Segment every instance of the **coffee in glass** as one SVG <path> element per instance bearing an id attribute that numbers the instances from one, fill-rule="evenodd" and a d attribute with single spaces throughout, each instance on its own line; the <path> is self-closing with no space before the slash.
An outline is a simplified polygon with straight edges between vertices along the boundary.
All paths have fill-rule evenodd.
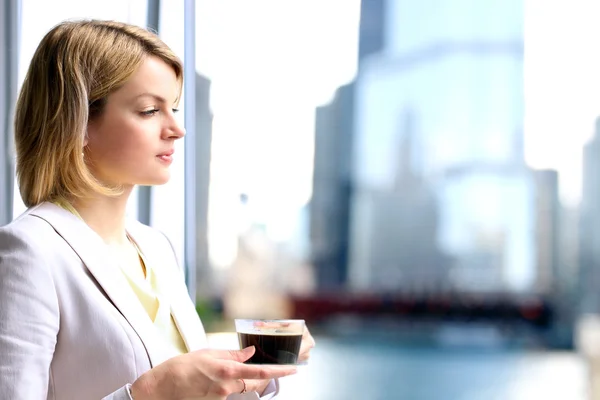
<path id="1" fill-rule="evenodd" d="M 245 319 L 236 319 L 235 323 L 239 341 L 240 348 L 245 348 L 249 346 L 255 346 L 255 354 L 248 360 L 244 363 L 251 364 L 297 364 L 305 324 L 304 320 L 267 320 Z"/>

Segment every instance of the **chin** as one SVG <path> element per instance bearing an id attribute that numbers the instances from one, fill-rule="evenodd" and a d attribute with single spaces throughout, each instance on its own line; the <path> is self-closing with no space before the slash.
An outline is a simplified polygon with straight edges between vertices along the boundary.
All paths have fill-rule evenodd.
<path id="1" fill-rule="evenodd" d="M 151 184 L 152 185 L 158 186 L 163 185 L 169 182 L 170 180 L 170 176 L 163 179 L 158 179 Z"/>
<path id="2" fill-rule="evenodd" d="M 146 177 L 146 179 L 140 179 L 138 185 L 147 186 L 158 186 L 163 185 L 169 182 L 171 177 L 169 172 L 168 174 L 163 174 L 157 175 L 150 177 Z"/>

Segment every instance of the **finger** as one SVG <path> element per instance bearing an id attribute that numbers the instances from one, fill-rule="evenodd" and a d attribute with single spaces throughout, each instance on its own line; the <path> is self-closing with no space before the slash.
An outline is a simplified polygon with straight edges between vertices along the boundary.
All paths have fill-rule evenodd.
<path id="1" fill-rule="evenodd" d="M 311 342 L 311 347 L 314 347 L 315 345 L 315 341 L 313 337 L 310 333 L 309 329 L 305 326 L 305 328 L 303 334 L 303 340 L 307 340 L 310 344 Z"/>
<path id="2" fill-rule="evenodd" d="M 299 354 L 298 358 L 298 362 L 301 362 L 308 361 L 310 357 L 310 351 L 305 351 L 307 352 L 301 353 Z"/>
<path id="3" fill-rule="evenodd" d="M 231 380 L 220 382 L 215 383 L 211 389 L 211 391 L 221 396 L 225 395 L 234 394 L 240 394 L 248 392 L 256 392 L 260 395 L 264 390 L 269 381 L 265 380 L 243 379 L 234 379 L 236 380 Z"/>
<path id="4" fill-rule="evenodd" d="M 311 349 L 315 347 L 315 342 L 313 338 L 311 337 L 307 337 L 309 338 L 304 338 L 301 343 L 301 349 Z"/>
<path id="5" fill-rule="evenodd" d="M 253 389 L 249 387 L 248 388 L 248 384 L 245 379 L 235 379 L 237 380 L 228 381 L 227 384 L 229 388 L 229 392 L 232 393 L 243 393 L 253 391 Z"/>
<path id="6" fill-rule="evenodd" d="M 282 322 L 262 321 L 256 321 L 252 324 L 256 327 L 272 328 L 289 327 L 291 323 L 287 322 Z"/>
<path id="7" fill-rule="evenodd" d="M 270 380 L 247 379 L 246 379 L 244 379 L 246 386 L 248 392 L 255 392 L 259 393 L 259 395 L 263 393 L 264 390 L 270 381 Z"/>
<path id="8" fill-rule="evenodd" d="M 294 366 L 268 366 L 240 364 L 238 363 L 233 365 L 225 365 L 220 369 L 219 378 L 222 379 L 273 379 L 295 374 L 298 369 Z"/>
<path id="9" fill-rule="evenodd" d="M 231 380 L 216 381 L 211 383 L 208 390 L 209 396 L 207 397 L 202 397 L 202 399 L 213 400 L 226 400 L 230 394 L 242 393 L 245 387 L 243 381 L 239 379 Z M 250 391 L 247 387 L 245 391 Z"/>
<path id="10" fill-rule="evenodd" d="M 310 350 L 313 348 L 308 344 L 303 342 L 301 345 L 299 352 L 299 356 L 300 355 L 310 352 Z"/>
<path id="11" fill-rule="evenodd" d="M 298 354 L 298 362 L 307 361 L 310 357 L 310 348 L 308 349 L 299 353 L 301 354 Z"/>
<path id="12" fill-rule="evenodd" d="M 311 349 L 315 347 L 316 343 L 313 337 L 311 336 L 306 337 L 308 338 L 303 339 L 301 346 L 302 348 L 302 346 L 306 349 Z"/>
<path id="13" fill-rule="evenodd" d="M 300 353 L 304 353 L 308 352 L 313 348 L 315 347 L 316 343 L 314 339 L 310 333 L 306 330 L 304 335 L 303 336 L 300 349 Z"/>
<path id="14" fill-rule="evenodd" d="M 215 358 L 223 360 L 229 360 L 238 362 L 242 363 L 250 359 L 255 352 L 255 346 L 249 346 L 241 350 L 227 350 L 207 349 L 199 350 L 204 354 L 208 354 Z"/>

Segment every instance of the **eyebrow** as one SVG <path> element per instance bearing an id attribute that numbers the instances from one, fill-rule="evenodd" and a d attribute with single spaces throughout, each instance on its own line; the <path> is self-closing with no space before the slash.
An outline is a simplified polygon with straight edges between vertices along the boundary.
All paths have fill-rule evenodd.
<path id="1" fill-rule="evenodd" d="M 148 92 L 144 92 L 134 97 L 134 100 L 136 100 L 141 97 L 151 97 L 155 99 L 160 102 L 165 103 L 167 102 L 164 98 L 158 95 Z"/>

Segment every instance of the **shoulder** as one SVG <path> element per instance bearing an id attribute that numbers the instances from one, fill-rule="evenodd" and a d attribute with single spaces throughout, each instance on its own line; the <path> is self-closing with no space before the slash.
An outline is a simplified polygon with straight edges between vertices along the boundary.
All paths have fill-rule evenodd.
<path id="1" fill-rule="evenodd" d="M 41 251 L 52 248 L 55 242 L 60 239 L 56 232 L 48 222 L 34 214 L 35 208 L 31 208 L 18 217 L 7 225 L 0 227 L 0 249 L 11 249 L 26 248 L 32 251 L 36 250 Z"/>
<path id="2" fill-rule="evenodd" d="M 6 300 L 7 296 L 18 297 L 15 291 L 21 290 L 33 298 L 54 294 L 54 285 L 48 283 L 53 281 L 52 265 L 61 249 L 61 238 L 46 221 L 27 212 L 7 225 L 0 227 L 0 299 Z"/>

